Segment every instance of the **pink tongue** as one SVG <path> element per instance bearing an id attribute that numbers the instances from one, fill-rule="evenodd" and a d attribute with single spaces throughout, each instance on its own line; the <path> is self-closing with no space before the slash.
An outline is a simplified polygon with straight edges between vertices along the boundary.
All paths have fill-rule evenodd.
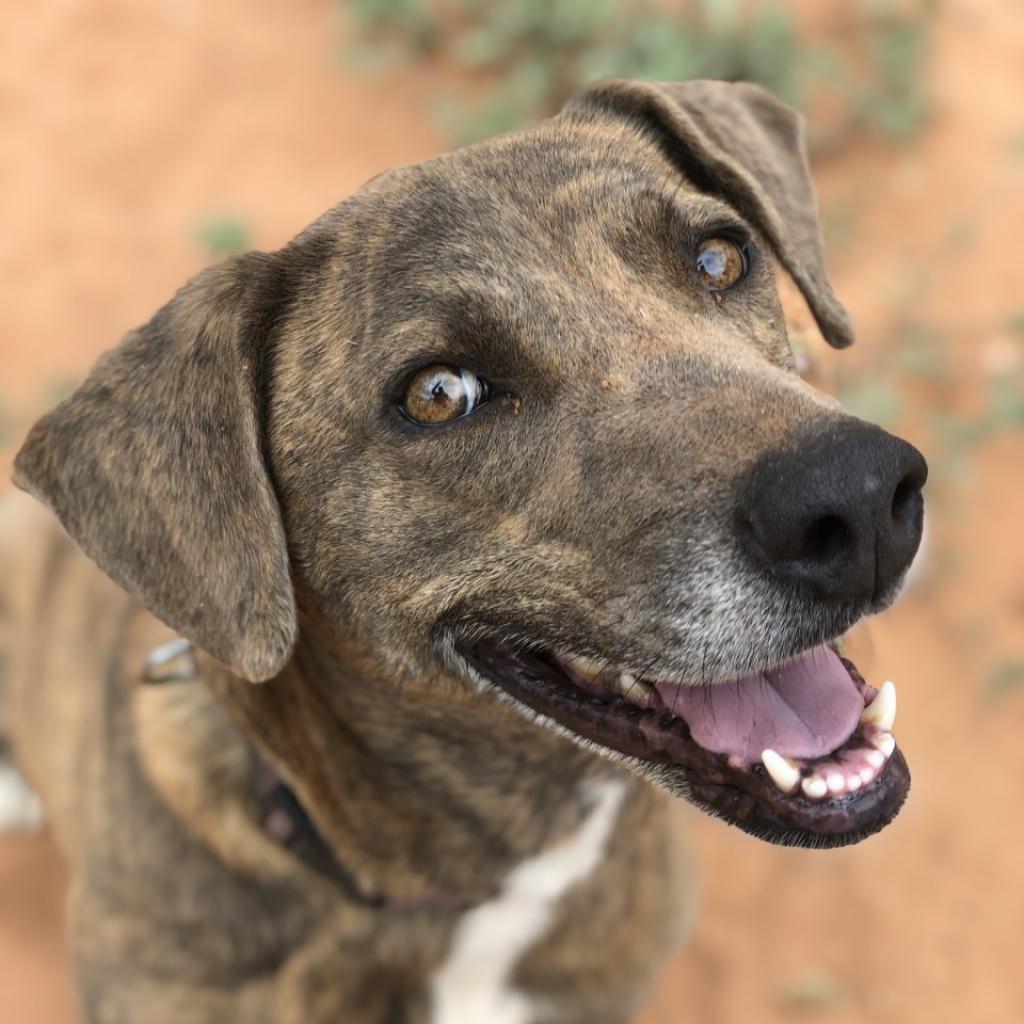
<path id="1" fill-rule="evenodd" d="M 688 723 L 694 740 L 707 750 L 738 757 L 751 764 L 760 760 L 763 749 L 771 748 L 783 755 L 800 758 L 817 758 L 830 752 L 847 740 L 858 724 L 864 703 L 856 686 L 833 650 L 819 645 L 776 669 L 724 683 L 705 686 L 665 683 L 656 686 L 667 706 Z"/>

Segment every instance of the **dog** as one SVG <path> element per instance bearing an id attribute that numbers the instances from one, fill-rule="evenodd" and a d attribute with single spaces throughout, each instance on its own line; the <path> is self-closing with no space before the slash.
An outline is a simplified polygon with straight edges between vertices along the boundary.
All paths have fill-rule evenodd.
<path id="1" fill-rule="evenodd" d="M 775 284 L 775 262 L 791 276 L 832 347 L 852 342 L 850 320 L 830 289 L 800 117 L 757 86 L 711 80 L 661 84 L 611 80 L 588 87 L 542 125 L 378 176 L 275 253 L 246 253 L 200 272 L 150 320 L 101 358 L 79 389 L 33 426 L 14 463 L 17 486 L 1 516 L 4 727 L 71 870 L 70 931 L 85 1024 L 391 1024 L 620 1024 L 631 1018 L 665 957 L 683 937 L 693 899 L 675 797 L 771 842 L 834 847 L 865 838 L 893 819 L 909 790 L 909 769 L 892 736 L 895 689 L 869 686 L 833 647 L 847 628 L 891 603 L 921 540 L 926 462 L 911 445 L 848 414 L 797 376 Z"/>

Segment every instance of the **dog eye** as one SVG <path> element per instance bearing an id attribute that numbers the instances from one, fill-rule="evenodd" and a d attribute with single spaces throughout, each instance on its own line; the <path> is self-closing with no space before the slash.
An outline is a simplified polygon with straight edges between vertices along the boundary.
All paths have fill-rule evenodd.
<path id="1" fill-rule="evenodd" d="M 713 292 L 723 291 L 733 286 L 744 277 L 747 271 L 747 258 L 742 248 L 734 242 L 725 238 L 716 237 L 708 239 L 701 243 L 696 260 L 696 266 L 707 289 Z"/>
<path id="2" fill-rule="evenodd" d="M 402 410 L 409 419 L 421 425 L 439 425 L 451 422 L 470 414 L 489 397 L 489 385 L 481 378 L 467 369 L 441 364 L 424 368 L 416 372 L 407 385 L 402 404 Z"/>

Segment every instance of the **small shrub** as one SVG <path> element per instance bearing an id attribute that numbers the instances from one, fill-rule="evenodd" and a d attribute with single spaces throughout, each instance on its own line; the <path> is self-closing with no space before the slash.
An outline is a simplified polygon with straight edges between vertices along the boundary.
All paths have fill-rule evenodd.
<path id="1" fill-rule="evenodd" d="M 555 112 L 582 84 L 607 75 L 662 80 L 703 77 L 757 81 L 791 104 L 801 107 L 828 94 L 839 104 L 840 114 L 830 108 L 820 146 L 830 148 L 863 125 L 891 137 L 905 138 L 916 129 L 928 112 L 924 67 L 929 48 L 931 3 L 924 0 L 899 5 L 883 0 L 859 0 L 845 7 L 842 44 L 827 43 L 802 35 L 790 10 L 774 0 L 694 0 L 680 7 L 653 0 L 352 0 L 345 5 L 354 37 L 345 57 L 358 67 L 379 70 L 395 59 L 434 60 L 455 68 L 464 87 L 436 102 L 440 119 L 452 138 L 461 143 L 515 128 Z M 465 99 L 471 85 L 477 98 Z"/>
<path id="2" fill-rule="evenodd" d="M 210 217 L 202 221 L 196 229 L 195 234 L 198 243 L 202 246 L 210 260 L 218 260 L 251 249 L 249 225 L 245 220 L 235 215 L 224 214 Z"/>

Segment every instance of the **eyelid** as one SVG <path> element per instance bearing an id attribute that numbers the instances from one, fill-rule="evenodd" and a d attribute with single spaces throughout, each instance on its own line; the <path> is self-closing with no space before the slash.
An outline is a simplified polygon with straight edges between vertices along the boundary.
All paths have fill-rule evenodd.
<path id="1" fill-rule="evenodd" d="M 696 235 L 699 244 L 713 237 L 723 237 L 736 241 L 746 241 L 752 237 L 752 230 L 748 224 L 726 210 L 707 211 L 708 215 L 700 217 L 691 222 L 691 232 Z"/>
<path id="2" fill-rule="evenodd" d="M 708 229 L 702 230 L 697 237 L 696 247 L 699 251 L 701 246 L 714 239 L 723 239 L 731 242 L 742 250 L 752 244 L 751 232 L 742 225 L 732 221 L 723 221 Z"/>

